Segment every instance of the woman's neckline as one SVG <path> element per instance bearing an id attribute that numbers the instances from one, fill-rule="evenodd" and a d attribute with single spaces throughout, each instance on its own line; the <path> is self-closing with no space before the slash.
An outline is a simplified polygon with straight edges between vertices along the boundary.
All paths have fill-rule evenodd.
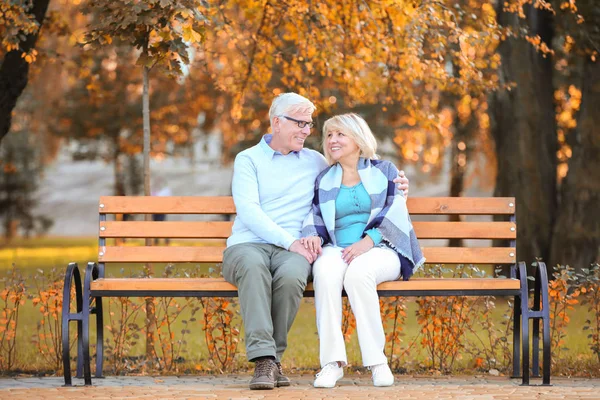
<path id="1" fill-rule="evenodd" d="M 358 182 L 357 184 L 350 186 L 346 186 L 348 185 L 341 184 L 341 188 L 346 189 L 352 189 L 357 187 L 363 184 L 361 183 L 363 182 Z"/>

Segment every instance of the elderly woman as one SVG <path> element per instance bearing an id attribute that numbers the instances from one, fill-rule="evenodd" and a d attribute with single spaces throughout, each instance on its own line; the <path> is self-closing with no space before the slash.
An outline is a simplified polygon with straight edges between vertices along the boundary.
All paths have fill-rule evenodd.
<path id="1" fill-rule="evenodd" d="M 376 151 L 377 143 L 367 123 L 357 114 L 343 114 L 327 120 L 323 128 L 323 153 L 331 166 L 319 174 L 315 183 L 315 192 L 312 209 L 304 222 L 301 242 L 308 249 L 320 255 L 313 265 L 313 271 L 317 325 L 320 342 L 320 360 L 322 368 L 314 382 L 314 387 L 331 388 L 343 377 L 343 368 L 348 362 L 341 328 L 342 316 L 342 289 L 346 290 L 355 317 L 363 364 L 372 371 L 373 385 L 378 386 L 392 386 L 394 379 L 384 354 L 385 338 L 376 288 L 380 282 L 397 280 L 400 276 L 406 281 L 424 260 L 407 211 L 405 197 L 392 181 L 399 173 L 391 162 L 377 160 Z"/>

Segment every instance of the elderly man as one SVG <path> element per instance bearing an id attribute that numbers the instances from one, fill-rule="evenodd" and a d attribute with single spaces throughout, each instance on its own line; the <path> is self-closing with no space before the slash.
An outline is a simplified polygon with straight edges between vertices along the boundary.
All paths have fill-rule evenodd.
<path id="1" fill-rule="evenodd" d="M 272 134 L 264 135 L 258 144 L 238 154 L 235 160 L 232 187 L 232 194 L 236 206 L 237 214 L 223 259 L 223 275 L 227 281 L 237 286 L 245 332 L 247 358 L 255 364 L 255 373 L 249 385 L 250 389 L 272 389 L 276 386 L 290 386 L 290 380 L 283 373 L 280 361 L 287 346 L 287 335 L 295 317 L 310 273 L 311 265 L 317 256 L 302 245 L 299 240 L 303 221 L 309 212 L 313 198 L 315 177 L 329 165 L 319 152 L 304 148 L 304 143 L 313 128 L 312 115 L 316 108 L 309 100 L 295 93 L 284 93 L 275 98 L 269 111 Z M 402 190 L 408 191 L 408 180 L 402 174 L 396 181 Z"/>

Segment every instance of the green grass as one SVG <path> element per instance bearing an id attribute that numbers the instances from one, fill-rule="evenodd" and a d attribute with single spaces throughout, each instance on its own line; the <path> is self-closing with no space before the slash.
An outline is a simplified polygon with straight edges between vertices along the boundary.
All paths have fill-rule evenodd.
<path id="1" fill-rule="evenodd" d="M 82 270 L 87 262 L 96 260 L 97 245 L 96 238 L 51 238 L 28 240 L 20 239 L 0 245 L 0 291 L 13 264 L 21 271 L 27 283 L 29 294 L 35 293 L 35 287 L 40 284 L 40 274 L 50 272 L 53 268 L 61 280 L 68 262 L 77 262 Z M 315 318 L 314 299 L 308 298 L 303 300 L 297 317 L 288 338 L 289 345 L 283 361 L 285 366 L 294 370 L 317 370 L 319 366 L 319 347 Z M 27 371 L 49 371 L 48 366 L 41 361 L 38 349 L 34 342 L 41 314 L 29 298 L 21 308 L 18 330 L 18 368 Z M 578 306 L 569 314 L 571 321 L 568 327 L 565 347 L 569 350 L 563 350 L 561 356 L 570 363 L 580 360 L 588 364 L 596 362 L 588 346 L 588 339 L 581 329 L 590 316 L 585 307 Z M 207 360 L 208 354 L 201 323 L 202 311 L 200 311 L 196 322 L 189 324 L 190 334 L 186 335 L 187 346 L 181 355 L 186 359 L 181 371 L 194 373 L 194 365 L 208 365 Z M 418 306 L 413 299 L 407 299 L 407 318 L 403 328 L 405 333 L 403 347 L 413 341 L 419 334 L 420 329 L 415 314 Z M 400 362 L 411 371 L 423 371 L 422 367 L 427 364 L 428 356 L 417 339 L 406 360 Z M 351 367 L 358 367 L 362 365 L 356 332 L 347 344 L 348 360 Z M 111 265 L 107 270 L 107 275 L 118 276 L 128 276 L 141 272 L 141 266 L 123 265 Z M 507 312 L 506 299 L 497 299 L 493 318 L 499 326 L 503 314 Z M 455 365 L 455 371 L 474 372 L 470 356 L 464 355 Z M 175 273 L 193 269 L 207 274 L 215 265 L 183 265 L 175 267 Z M 181 320 L 189 320 L 190 316 L 188 310 L 172 325 L 177 339 L 185 326 Z M 243 368 L 247 367 L 243 342 L 239 342 L 236 368 Z M 141 356 L 144 352 L 143 338 L 130 352 L 129 356 Z M 155 275 L 159 276 L 163 273 L 165 266 L 156 264 L 154 267 Z M 108 300 L 104 300 L 105 314 L 105 324 L 108 323 Z M 140 313 L 136 322 L 140 327 L 144 325 L 144 316 Z M 95 326 L 92 322 L 91 333 L 93 343 L 95 340 Z M 241 318 L 237 315 L 234 324 L 241 328 Z M 473 339 L 473 334 L 467 333 L 467 339 Z M 71 324 L 71 329 L 74 334 L 75 324 Z M 242 329 L 240 338 L 244 338 Z M 138 303 L 143 300 L 135 299 Z"/>
<path id="2" fill-rule="evenodd" d="M 82 246 L 93 247 L 97 245 L 98 237 L 70 237 L 49 236 L 45 237 L 41 237 L 33 239 L 28 239 L 20 237 L 12 239 L 10 242 L 3 238 L 0 238 L 0 249 L 9 248 L 29 248 L 52 247 L 57 247 L 61 248 L 68 247 L 77 247 Z"/>

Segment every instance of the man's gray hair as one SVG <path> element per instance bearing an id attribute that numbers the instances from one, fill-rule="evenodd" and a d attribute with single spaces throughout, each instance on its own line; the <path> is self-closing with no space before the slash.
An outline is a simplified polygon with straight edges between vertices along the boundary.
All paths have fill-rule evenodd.
<path id="1" fill-rule="evenodd" d="M 272 103 L 269 112 L 270 123 L 272 124 L 274 117 L 284 115 L 288 113 L 301 112 L 312 113 L 316 110 L 316 106 L 308 99 L 296 93 L 291 92 L 287 93 L 283 93 L 277 96 Z"/>

